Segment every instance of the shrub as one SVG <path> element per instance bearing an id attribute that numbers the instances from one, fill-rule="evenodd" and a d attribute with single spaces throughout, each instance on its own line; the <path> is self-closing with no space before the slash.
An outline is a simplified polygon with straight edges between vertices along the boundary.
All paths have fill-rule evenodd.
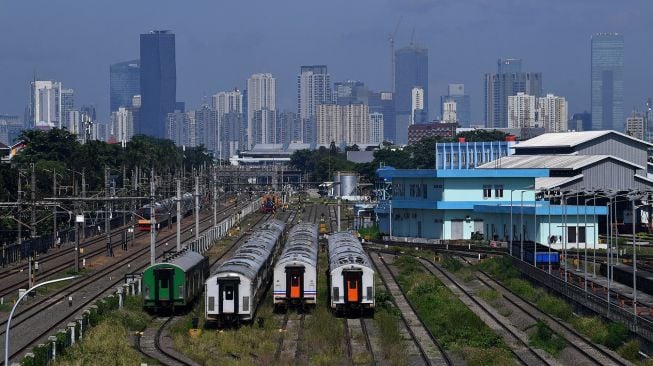
<path id="1" fill-rule="evenodd" d="M 571 306 L 565 301 L 562 299 L 549 294 L 545 294 L 537 299 L 537 306 L 542 310 L 547 313 L 551 314 L 565 321 L 568 321 L 572 318 L 573 314 Z"/>
<path id="2" fill-rule="evenodd" d="M 619 347 L 617 351 L 619 355 L 630 361 L 638 361 L 639 357 L 640 346 L 638 340 L 631 340 Z"/>
<path id="3" fill-rule="evenodd" d="M 608 326 L 608 333 L 604 344 L 611 349 L 615 349 L 624 343 L 627 339 L 629 334 L 628 330 L 624 324 L 615 322 L 611 322 Z"/>
<path id="4" fill-rule="evenodd" d="M 566 347 L 566 341 L 558 335 L 553 332 L 546 323 L 540 320 L 539 319 L 536 325 L 536 330 L 530 337 L 530 344 L 535 347 L 540 348 L 553 355 L 557 355 L 560 351 Z"/>

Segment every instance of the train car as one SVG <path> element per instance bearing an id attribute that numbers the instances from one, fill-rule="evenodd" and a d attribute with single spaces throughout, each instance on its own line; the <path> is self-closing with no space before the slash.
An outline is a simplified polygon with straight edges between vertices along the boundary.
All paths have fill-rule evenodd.
<path id="1" fill-rule="evenodd" d="M 523 246 L 524 250 L 524 261 L 531 264 L 535 261 L 537 266 L 541 268 L 547 267 L 548 269 L 549 264 L 554 268 L 558 268 L 560 264 L 560 253 L 554 249 L 550 249 L 548 246 L 537 244 L 537 248 L 532 242 L 524 242 Z M 514 257 L 521 258 L 521 250 L 522 246 L 520 242 L 514 241 L 512 247 L 512 252 Z M 536 247 L 537 256 L 534 260 L 535 253 L 535 249 Z"/>
<path id="2" fill-rule="evenodd" d="M 166 262 L 157 263 L 145 269 L 142 276 L 144 303 L 144 308 L 152 312 L 166 311 L 186 308 L 202 293 L 205 281 L 209 274 L 208 258 L 194 251 L 184 251 L 178 253 Z"/>
<path id="3" fill-rule="evenodd" d="M 272 213 L 276 212 L 276 209 L 282 206 L 282 202 L 278 195 L 274 193 L 270 193 L 268 194 L 264 194 L 261 199 L 261 207 L 260 211 L 263 213 Z"/>
<path id="4" fill-rule="evenodd" d="M 618 264 L 613 265 L 613 280 L 629 287 L 633 288 L 633 270 L 632 265 Z M 653 273 L 647 270 L 640 269 L 638 262 L 637 275 L 637 290 L 653 296 Z M 607 276 L 607 263 L 602 262 L 599 269 L 601 275 Z"/>
<path id="5" fill-rule="evenodd" d="M 156 202 L 153 204 L 155 211 L 155 222 L 159 227 L 163 227 L 173 222 L 176 222 L 176 196 L 165 200 Z M 148 204 L 137 210 L 138 220 L 138 227 L 139 231 L 144 231 L 149 232 L 151 227 L 151 210 L 152 204 Z M 181 208 L 182 218 L 192 213 L 194 208 L 193 195 L 190 193 L 185 193 L 182 196 Z"/>
<path id="6" fill-rule="evenodd" d="M 315 306 L 317 302 L 317 272 L 318 250 L 318 226 L 312 223 L 301 223 L 296 225 L 289 231 L 287 240 L 283 250 L 274 268 L 273 285 L 273 302 L 276 310 L 284 309 L 294 305 L 303 308 L 307 306 Z"/>
<path id="7" fill-rule="evenodd" d="M 362 314 L 373 311 L 375 304 L 375 286 L 374 281 L 375 273 L 370 260 L 358 239 L 349 232 L 339 232 L 329 236 L 328 243 L 329 270 L 328 275 L 330 292 L 329 293 L 330 308 L 338 315 L 358 313 Z"/>
<path id="8" fill-rule="evenodd" d="M 275 219 L 267 221 L 263 226 L 253 231 L 231 257 L 219 266 L 215 272 L 205 283 L 205 319 L 208 324 L 216 324 L 218 327 L 252 321 L 257 308 L 267 287 L 273 271 L 273 265 L 284 237 L 285 223 Z"/>

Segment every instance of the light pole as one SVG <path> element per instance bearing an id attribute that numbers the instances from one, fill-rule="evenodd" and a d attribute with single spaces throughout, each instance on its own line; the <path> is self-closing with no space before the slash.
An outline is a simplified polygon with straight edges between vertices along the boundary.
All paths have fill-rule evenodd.
<path id="1" fill-rule="evenodd" d="M 509 246 L 510 256 L 512 257 L 513 253 L 512 246 L 514 232 L 513 225 L 513 192 L 517 190 L 510 190 L 510 231 Z"/>
<path id="2" fill-rule="evenodd" d="M 520 193 L 521 198 L 520 207 L 520 253 L 521 261 L 525 260 L 524 259 L 524 250 L 523 246 L 524 242 L 524 234 L 523 213 L 523 196 L 525 192 L 523 189 Z M 534 264 L 536 260 L 536 258 L 535 257 L 534 260 Z"/>
<path id="3" fill-rule="evenodd" d="M 11 324 L 11 320 L 18 305 L 22 299 L 32 291 L 42 286 L 58 282 L 70 280 L 80 277 L 79 275 L 74 275 L 76 276 L 71 276 L 47 281 L 37 284 L 30 288 L 19 297 L 16 302 L 13 306 L 8 318 L 7 317 L 7 322 L 5 334 L 5 349 L 4 364 L 9 365 L 8 361 L 9 359 L 9 337 Z"/>

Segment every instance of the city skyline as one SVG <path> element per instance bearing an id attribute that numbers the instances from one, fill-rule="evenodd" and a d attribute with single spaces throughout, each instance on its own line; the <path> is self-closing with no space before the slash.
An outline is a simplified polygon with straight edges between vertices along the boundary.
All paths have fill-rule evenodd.
<path id="1" fill-rule="evenodd" d="M 590 109 L 590 36 L 599 32 L 621 32 L 625 36 L 624 115 L 634 107 L 643 108 L 653 76 L 647 74 L 645 61 L 652 51 L 636 45 L 643 44 L 651 27 L 642 16 L 653 9 L 653 4 L 642 1 L 631 1 L 628 6 L 604 1 L 592 2 L 592 17 L 583 16 L 587 10 L 582 1 L 571 4 L 560 2 L 554 7 L 533 3 L 506 1 L 501 3 L 478 1 L 463 4 L 414 1 L 388 1 L 371 8 L 368 2 L 347 6 L 348 13 L 343 15 L 334 10 L 325 10 L 321 19 L 302 17 L 297 3 L 289 2 L 278 6 L 262 3 L 258 5 L 272 14 L 286 14 L 297 20 L 287 25 L 276 19 L 265 30 L 262 25 L 240 31 L 233 27 L 235 21 L 245 16 L 246 10 L 236 5 L 208 5 L 208 10 L 225 8 L 224 15 L 216 15 L 215 29 L 202 26 L 203 21 L 185 22 L 190 10 L 176 4 L 162 3 L 155 16 L 145 21 L 139 19 L 150 10 L 147 2 L 133 7 L 124 21 L 125 26 L 108 33 L 102 30 L 111 14 L 117 14 L 121 3 L 99 4 L 83 11 L 89 18 L 100 18 L 98 26 L 81 32 L 66 26 L 56 35 L 28 32 L 19 40 L 4 39 L 0 42 L 7 55 L 0 63 L 3 86 L 0 97 L 1 113 L 22 115 L 28 97 L 25 86 L 36 72 L 38 79 L 60 80 L 76 91 L 76 104 L 95 104 L 101 122 L 108 122 L 109 108 L 107 69 L 111 63 L 138 58 L 138 34 L 154 29 L 172 29 L 178 36 L 178 99 L 194 107 L 200 105 L 203 98 L 221 90 L 243 88 L 245 79 L 253 73 L 270 72 L 278 79 L 278 110 L 295 110 L 297 67 L 308 64 L 327 64 L 333 80 L 361 79 L 372 91 L 390 90 L 390 55 L 387 37 L 402 17 L 396 39 L 396 50 L 409 44 L 413 27 L 415 42 L 429 49 L 429 110 L 434 118 L 439 96 L 445 94 L 448 83 L 464 83 L 474 105 L 472 121 L 482 121 L 482 74 L 493 71 L 496 58 L 522 58 L 530 70 L 542 71 L 545 81 L 543 91 L 565 96 L 573 113 Z M 32 15 L 24 4 L 4 4 L 2 14 L 13 14 L 3 19 L 5 32 L 16 20 L 29 15 L 36 21 L 50 9 L 61 16 L 62 24 L 74 24 L 67 13 L 79 15 L 80 11 L 74 2 L 58 7 L 43 1 L 43 11 Z M 342 26 L 334 33 L 314 30 L 333 22 L 338 15 L 347 26 Z M 383 23 L 352 22 L 366 12 L 373 18 L 383 18 Z M 67 40 L 65 47 L 52 47 L 50 38 Z M 443 22 L 428 22 L 435 13 Z M 528 22 L 522 14 L 535 14 Z M 344 6 L 345 2 L 335 2 L 334 7 Z M 514 32 L 515 26 L 525 26 L 518 32 Z M 545 43 L 533 41 L 545 37 Z M 84 19 L 80 26 L 90 23 Z"/>

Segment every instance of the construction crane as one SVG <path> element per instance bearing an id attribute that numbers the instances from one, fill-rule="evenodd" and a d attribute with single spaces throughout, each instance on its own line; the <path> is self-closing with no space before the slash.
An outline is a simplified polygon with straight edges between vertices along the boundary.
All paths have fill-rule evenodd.
<path id="1" fill-rule="evenodd" d="M 388 35 L 388 39 L 390 43 L 391 55 L 391 81 L 393 95 L 395 92 L 395 61 L 396 63 L 395 56 L 395 38 L 398 31 L 398 29 L 402 19 L 402 17 L 400 17 L 396 25 L 394 32 Z"/>

